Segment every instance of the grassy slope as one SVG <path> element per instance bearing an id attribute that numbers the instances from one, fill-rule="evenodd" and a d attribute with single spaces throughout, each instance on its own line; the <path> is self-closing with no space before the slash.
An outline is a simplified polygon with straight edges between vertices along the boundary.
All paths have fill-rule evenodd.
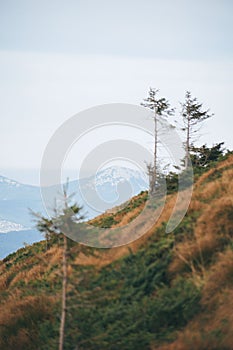
<path id="1" fill-rule="evenodd" d="M 233 294 L 232 290 L 233 280 L 233 190 L 232 186 L 233 170 L 233 155 L 202 175 L 196 182 L 193 197 L 188 213 L 178 228 L 171 234 L 165 234 L 165 223 L 169 217 L 175 201 L 175 195 L 169 195 L 163 212 L 157 223 L 140 239 L 126 246 L 109 250 L 96 250 L 83 247 L 70 241 L 68 304 L 68 312 L 66 330 L 65 349 L 90 349 L 161 349 L 194 349 L 194 343 L 196 349 L 232 349 L 233 339 Z M 1 294 L 0 317 L 0 349 L 57 349 L 60 308 L 61 282 L 60 274 L 61 266 L 62 240 L 57 239 L 46 246 L 45 241 L 20 250 L 0 263 L 0 288 Z M 143 207 L 146 199 L 146 192 L 131 201 L 125 209 L 112 214 L 106 214 L 96 219 L 93 223 L 101 226 L 122 225 L 132 220 Z"/>

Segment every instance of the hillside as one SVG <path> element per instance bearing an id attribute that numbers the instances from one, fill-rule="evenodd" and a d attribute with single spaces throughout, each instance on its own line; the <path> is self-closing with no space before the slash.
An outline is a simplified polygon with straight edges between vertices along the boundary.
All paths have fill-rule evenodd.
<path id="1" fill-rule="evenodd" d="M 176 194 L 169 194 L 165 207 L 158 221 L 143 237 L 126 246 L 112 249 L 101 249 L 87 248 L 69 240 L 68 301 L 64 349 L 111 350 L 156 350 L 228 350 L 233 349 L 233 245 L 232 241 L 233 231 L 233 154 L 224 159 L 196 179 L 191 203 L 188 212 L 180 225 L 170 234 L 165 233 L 165 223 L 169 218 L 176 199 Z M 61 281 L 62 237 L 55 237 L 48 242 L 44 241 L 21 249 L 0 262 L 0 290 L 1 294 L 0 315 L 0 349 L 45 350 L 57 349 L 60 313 Z M 148 193 L 144 192 L 131 200 L 125 208 L 105 214 L 92 221 L 94 225 L 106 227 L 123 225 L 132 220 L 142 210 Z"/>

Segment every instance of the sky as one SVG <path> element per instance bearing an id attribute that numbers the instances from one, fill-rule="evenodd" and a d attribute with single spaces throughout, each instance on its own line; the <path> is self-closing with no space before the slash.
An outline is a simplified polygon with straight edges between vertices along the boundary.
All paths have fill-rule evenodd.
<path id="1" fill-rule="evenodd" d="M 12 177 L 21 182 L 35 184 L 39 184 L 39 170 L 45 147 L 58 127 L 73 115 L 93 106 L 109 103 L 127 103 L 139 105 L 150 87 L 160 88 L 161 95 L 169 99 L 172 105 L 179 108 L 179 102 L 183 100 L 185 91 L 189 90 L 208 108 L 216 115 L 205 123 L 200 142 L 210 144 L 225 141 L 226 147 L 233 149 L 232 129 L 233 55 L 233 2 L 229 0 L 159 0 L 107 0 L 70 0 L 66 1 L 56 0 L 45 1 L 25 0 L 0 0 L 0 137 L 1 141 L 0 154 L 0 175 Z M 68 167 L 72 168 L 71 162 Z"/>

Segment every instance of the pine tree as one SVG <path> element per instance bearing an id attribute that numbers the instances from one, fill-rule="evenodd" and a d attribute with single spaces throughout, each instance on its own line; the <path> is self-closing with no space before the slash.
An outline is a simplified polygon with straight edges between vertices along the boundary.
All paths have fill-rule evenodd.
<path id="1" fill-rule="evenodd" d="M 203 110 L 203 104 L 198 102 L 197 98 L 191 96 L 191 92 L 187 91 L 185 95 L 185 101 L 181 105 L 182 109 L 181 110 L 181 115 L 183 119 L 184 127 L 181 129 L 186 133 L 185 148 L 185 168 L 187 169 L 189 165 L 189 155 L 192 147 L 194 147 L 193 142 L 195 141 L 195 137 L 196 133 L 200 130 L 200 124 L 207 119 L 214 115 L 213 114 L 209 114 L 209 110 Z"/>
<path id="2" fill-rule="evenodd" d="M 170 116 L 174 114 L 174 109 L 170 108 L 170 104 L 168 100 L 163 97 L 161 98 L 157 98 L 157 94 L 160 93 L 158 89 L 149 88 L 148 97 L 142 101 L 145 101 L 141 105 L 153 111 L 154 129 L 154 151 L 153 164 L 148 164 L 147 167 L 149 178 L 149 186 L 150 186 L 149 190 L 151 194 L 155 194 L 156 190 L 156 183 L 158 175 L 158 145 L 159 121 Z"/>
<path id="3" fill-rule="evenodd" d="M 63 239 L 63 246 L 62 269 L 62 281 L 61 312 L 60 324 L 59 335 L 59 344 L 58 349 L 63 350 L 64 346 L 65 329 L 66 315 L 67 293 L 67 284 L 68 252 L 68 239 L 66 235 L 67 233 L 71 233 L 74 229 L 75 225 L 79 222 L 85 218 L 79 214 L 82 208 L 76 205 L 77 204 L 69 205 L 71 197 L 67 195 L 68 184 L 63 189 L 63 204 L 62 208 L 58 211 L 56 207 L 54 211 L 55 215 L 50 219 L 49 219 L 38 214 L 34 214 L 37 218 L 37 222 L 36 226 L 39 231 L 45 233 L 46 238 L 53 237 L 56 235 L 62 235 Z"/>

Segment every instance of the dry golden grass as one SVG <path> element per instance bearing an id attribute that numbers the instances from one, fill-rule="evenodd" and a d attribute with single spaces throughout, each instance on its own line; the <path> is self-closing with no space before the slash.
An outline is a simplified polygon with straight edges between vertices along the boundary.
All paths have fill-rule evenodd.
<path id="1" fill-rule="evenodd" d="M 202 175 L 195 185 L 195 199 L 200 200 L 208 201 L 226 194 L 229 196 L 233 196 L 233 184 L 232 186 L 233 171 L 232 167 L 233 165 L 233 157 L 229 157 L 232 161 L 228 160 L 224 162 L 219 164 L 217 168 L 212 169 Z M 214 180 L 207 182 L 210 176 L 217 172 L 222 175 Z M 228 167 L 225 169 L 226 165 Z"/>
<path id="2" fill-rule="evenodd" d="M 48 282 L 54 280 L 57 274 L 56 269 L 54 269 L 55 264 L 59 269 L 62 259 L 62 248 L 55 246 L 44 252 L 28 258 L 26 261 L 21 261 L 17 263 L 13 263 L 13 267 L 9 270 L 6 269 L 6 266 L 3 262 L 0 267 L 0 291 L 4 291 L 8 288 L 13 287 L 22 281 L 26 284 L 33 280 L 38 280 L 44 278 L 45 273 L 47 273 L 52 269 L 54 270 L 49 276 L 47 275 Z"/>
<path id="3" fill-rule="evenodd" d="M 62 247 L 61 247 L 56 246 L 52 247 L 47 251 L 44 254 L 44 258 L 48 265 L 48 269 L 49 268 L 55 265 L 60 265 L 62 260 Z"/>
<path id="4" fill-rule="evenodd" d="M 19 272 L 12 280 L 10 284 L 12 286 L 16 284 L 21 281 L 23 281 L 27 284 L 28 283 L 32 280 L 37 279 L 41 279 L 46 269 L 42 264 L 35 264 L 31 269 L 24 271 L 19 271 Z"/>
<path id="5" fill-rule="evenodd" d="M 174 249 L 174 257 L 168 269 L 169 275 L 178 274 L 187 271 L 187 272 L 192 272 L 194 278 L 194 282 L 198 285 L 201 283 L 201 279 L 205 278 L 206 272 L 206 264 L 218 248 L 218 240 L 215 236 L 211 235 L 206 235 L 197 239 L 195 238 L 192 240 L 186 239 L 181 243 L 177 245 Z"/>
<path id="6" fill-rule="evenodd" d="M 179 273 L 185 271 L 191 271 L 196 277 L 201 274 L 203 278 L 206 274 L 206 264 L 219 250 L 223 250 L 225 245 L 232 239 L 233 233 L 233 188 L 232 184 L 233 172 L 232 165 L 233 161 L 233 157 L 228 157 L 231 158 L 218 165 L 217 169 L 213 169 L 201 176 L 195 187 L 195 192 L 189 208 L 189 213 L 196 212 L 202 213 L 197 220 L 195 226 L 194 235 L 188 235 L 181 243 L 177 244 L 174 250 L 174 258 L 169 268 L 169 273 Z M 204 182 L 217 170 L 222 169 L 223 171 L 220 177 L 210 182 Z"/>
<path id="7" fill-rule="evenodd" d="M 142 210 L 144 206 L 144 204 L 143 204 L 129 212 L 124 215 L 117 215 L 116 218 L 118 220 L 122 220 L 117 224 L 112 226 L 115 227 L 121 227 L 126 225 L 134 218 L 139 215 Z"/>
<path id="8" fill-rule="evenodd" d="M 201 200 L 207 202 L 215 198 L 219 198 L 217 197 L 221 196 L 222 190 L 222 183 L 221 183 L 218 181 L 211 181 L 213 182 L 208 182 L 199 194 L 199 200 Z"/>
<path id="9" fill-rule="evenodd" d="M 233 198 L 226 196 L 213 201 L 210 205 L 206 205 L 206 209 L 197 221 L 197 225 L 195 231 L 196 236 L 199 237 L 207 234 L 216 235 L 220 235 L 218 236 L 225 235 L 223 237 L 232 236 L 233 232 Z"/>
<path id="10" fill-rule="evenodd" d="M 210 177 L 214 174 L 218 172 L 224 171 L 229 169 L 232 168 L 233 164 L 233 155 L 230 155 L 228 158 L 217 165 L 216 166 L 216 167 L 211 169 L 203 174 L 198 180 L 195 185 L 195 188 L 201 187 L 205 182 L 209 180 Z"/>
<path id="11" fill-rule="evenodd" d="M 187 271 L 191 271 L 195 277 L 200 276 L 205 277 L 208 264 L 212 258 L 219 250 L 223 250 L 225 245 L 232 239 L 233 222 L 229 216 L 227 209 L 232 210 L 231 203 L 227 199 L 221 202 L 220 207 L 215 207 L 216 211 L 211 207 L 199 218 L 195 230 L 194 237 L 190 238 L 186 238 L 180 243 L 175 246 L 174 251 L 174 257 L 169 267 L 169 272 L 175 274 Z"/>
<path id="12" fill-rule="evenodd" d="M 202 303 L 206 305 L 210 303 L 212 304 L 214 299 L 217 295 L 217 293 L 221 288 L 225 287 L 229 287 L 233 286 L 233 252 L 231 249 L 227 249 L 225 252 L 219 253 L 217 261 L 213 266 L 212 265 L 208 274 L 208 278 L 205 284 L 203 291 Z"/>
<path id="13" fill-rule="evenodd" d="M 56 301 L 55 297 L 33 296 L 24 297 L 22 300 L 15 296 L 10 295 L 8 301 L 0 306 L 0 332 L 6 329 L 12 334 L 8 339 L 0 336 L 0 347 L 2 350 L 7 349 L 24 349 L 32 347 L 34 339 L 37 333 L 33 334 L 26 329 L 23 325 L 26 324 L 37 323 L 42 316 L 44 318 L 50 311 L 53 306 L 54 302 Z M 21 327 L 18 326 L 21 324 Z"/>
<path id="14" fill-rule="evenodd" d="M 10 278 L 12 276 L 12 272 L 11 271 L 7 271 L 3 273 L 0 276 L 0 291 L 2 291 L 6 289 L 7 287 L 8 289 Z"/>
<path id="15" fill-rule="evenodd" d="M 232 289 L 233 283 L 233 253 L 232 249 L 225 249 L 225 246 L 232 241 L 233 233 L 233 188 L 232 184 L 233 174 L 232 163 L 233 165 L 233 155 L 219 165 L 216 169 L 212 169 L 200 178 L 195 187 L 194 198 L 190 206 L 190 212 L 200 210 L 201 214 L 197 220 L 194 232 L 194 236 L 186 239 L 175 247 L 173 260 L 169 268 L 170 273 L 180 273 L 188 267 L 188 269 L 198 281 L 198 277 L 202 278 L 202 283 L 203 287 L 201 304 L 202 306 L 202 312 L 179 333 L 175 342 L 161 346 L 152 346 L 151 349 L 155 350 L 214 350 L 233 349 L 233 293 Z M 207 181 L 212 174 L 221 170 L 222 174 L 214 180 Z M 212 264 L 207 264 L 208 258 L 212 258 Z M 197 261 L 199 261 L 200 267 L 198 270 Z"/>
<path id="16" fill-rule="evenodd" d="M 194 194 L 189 206 L 189 213 L 198 212 L 202 211 L 204 209 L 205 205 L 204 203 L 200 202 L 200 200 L 196 198 L 195 194 Z"/>

